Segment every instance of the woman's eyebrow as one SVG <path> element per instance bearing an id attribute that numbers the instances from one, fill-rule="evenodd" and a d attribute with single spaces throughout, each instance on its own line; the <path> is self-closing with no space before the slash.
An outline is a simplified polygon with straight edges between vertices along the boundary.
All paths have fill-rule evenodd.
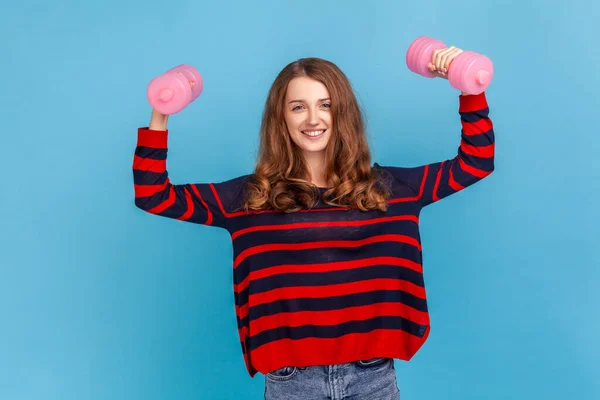
<path id="1" fill-rule="evenodd" d="M 296 102 L 306 102 L 305 100 L 301 99 L 297 100 L 293 100 L 288 103 L 288 104 Z M 330 98 L 325 98 L 323 99 L 318 99 L 318 102 L 327 101 L 325 100 L 330 100 Z"/>

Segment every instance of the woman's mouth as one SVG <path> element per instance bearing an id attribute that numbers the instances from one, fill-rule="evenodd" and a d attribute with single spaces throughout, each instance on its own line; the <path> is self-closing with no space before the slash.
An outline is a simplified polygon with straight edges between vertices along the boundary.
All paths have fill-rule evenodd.
<path id="1" fill-rule="evenodd" d="M 321 137 L 322 137 L 326 130 L 327 129 L 323 129 L 321 130 L 307 130 L 301 131 L 302 134 L 310 138 L 311 139 L 317 139 Z"/>

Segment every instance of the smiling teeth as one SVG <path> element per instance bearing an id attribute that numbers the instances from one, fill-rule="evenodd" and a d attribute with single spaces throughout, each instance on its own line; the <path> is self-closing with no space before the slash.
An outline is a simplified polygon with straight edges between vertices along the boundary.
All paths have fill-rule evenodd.
<path id="1" fill-rule="evenodd" d="M 325 130 L 321 130 L 317 131 L 303 131 L 303 134 L 310 136 L 317 136 L 323 133 L 324 131 Z"/>

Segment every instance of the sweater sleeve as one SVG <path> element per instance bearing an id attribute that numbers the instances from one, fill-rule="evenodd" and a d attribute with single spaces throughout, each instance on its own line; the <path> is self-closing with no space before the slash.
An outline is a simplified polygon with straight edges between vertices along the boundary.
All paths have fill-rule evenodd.
<path id="1" fill-rule="evenodd" d="M 422 207 L 426 206 L 460 191 L 472 185 L 490 175 L 494 171 L 495 137 L 492 121 L 489 117 L 489 109 L 485 92 L 475 95 L 459 96 L 459 113 L 461 125 L 461 139 L 457 154 L 454 158 L 438 162 L 415 167 L 385 167 L 397 181 L 411 188 Z"/>
<path id="2" fill-rule="evenodd" d="M 137 144 L 135 150 L 133 162 L 133 172 L 135 205 L 142 210 L 152 214 L 183 221 L 223 228 L 227 228 L 228 213 L 227 208 L 235 194 L 239 192 L 239 187 L 235 183 L 239 180 L 234 180 L 218 183 L 172 184 L 166 168 L 168 134 L 168 130 L 151 130 L 145 127 L 138 129 Z"/>

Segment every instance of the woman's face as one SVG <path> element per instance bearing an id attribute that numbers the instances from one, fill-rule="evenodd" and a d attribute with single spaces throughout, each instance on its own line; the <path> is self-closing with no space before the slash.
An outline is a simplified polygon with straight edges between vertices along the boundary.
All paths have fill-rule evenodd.
<path id="1" fill-rule="evenodd" d="M 285 102 L 285 119 L 290 137 L 294 143 L 308 155 L 313 155 L 324 151 L 331 136 L 333 127 L 332 115 L 330 110 L 331 104 L 327 88 L 320 82 L 307 77 L 298 77 L 290 80 L 287 90 Z"/>

